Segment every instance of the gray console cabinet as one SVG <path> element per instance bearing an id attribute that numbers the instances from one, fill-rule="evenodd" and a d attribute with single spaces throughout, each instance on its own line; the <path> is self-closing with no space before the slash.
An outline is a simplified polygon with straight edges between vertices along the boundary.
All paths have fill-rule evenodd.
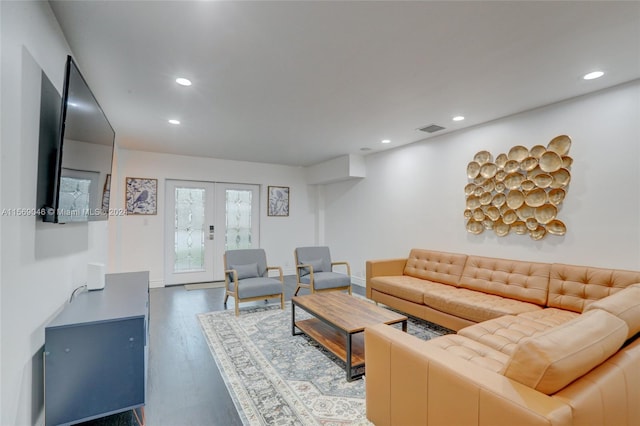
<path id="1" fill-rule="evenodd" d="M 44 358 L 45 392 L 45 425 L 69 425 L 144 406 L 146 389 L 146 370 L 148 351 L 149 273 L 146 271 L 106 275 L 105 289 L 79 293 L 45 328 L 45 354 Z"/>

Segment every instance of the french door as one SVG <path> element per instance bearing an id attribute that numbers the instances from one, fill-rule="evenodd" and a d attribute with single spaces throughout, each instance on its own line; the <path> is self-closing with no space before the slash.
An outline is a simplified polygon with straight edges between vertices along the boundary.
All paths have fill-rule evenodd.
<path id="1" fill-rule="evenodd" d="M 214 267 L 214 281 L 224 280 L 224 274 L 223 255 L 226 250 L 256 248 L 260 247 L 259 234 L 259 202 L 259 185 L 249 185 L 226 183 L 215 183 L 216 199 L 216 230 L 222 230 L 214 242 L 214 264 L 218 266 Z"/>
<path id="2" fill-rule="evenodd" d="M 165 240 L 165 285 L 215 281 L 224 280 L 224 268 L 222 258 L 224 250 L 259 247 L 259 185 L 249 185 L 174 180 L 166 180 Z"/>

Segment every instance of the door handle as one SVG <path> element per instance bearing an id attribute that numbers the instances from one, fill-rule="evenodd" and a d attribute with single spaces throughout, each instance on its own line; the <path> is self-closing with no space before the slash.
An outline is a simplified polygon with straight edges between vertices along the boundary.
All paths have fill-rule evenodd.
<path id="1" fill-rule="evenodd" d="M 214 227 L 215 226 L 211 225 L 209 227 L 209 238 L 210 240 L 214 240 Z"/>

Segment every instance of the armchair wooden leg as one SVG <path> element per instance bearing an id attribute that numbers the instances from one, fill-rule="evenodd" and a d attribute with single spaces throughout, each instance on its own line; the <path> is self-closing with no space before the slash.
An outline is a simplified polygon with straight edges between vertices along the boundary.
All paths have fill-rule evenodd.
<path id="1" fill-rule="evenodd" d="M 348 294 L 351 295 L 352 295 L 352 288 L 350 285 L 348 289 Z"/>
<path id="2" fill-rule="evenodd" d="M 235 316 L 239 316 L 239 305 L 238 298 L 236 297 L 234 298 L 235 302 Z"/>
<path id="3" fill-rule="evenodd" d="M 284 301 L 285 303 L 284 297 L 284 293 L 282 293 L 280 297 L 281 307 L 282 310 L 284 310 Z"/>

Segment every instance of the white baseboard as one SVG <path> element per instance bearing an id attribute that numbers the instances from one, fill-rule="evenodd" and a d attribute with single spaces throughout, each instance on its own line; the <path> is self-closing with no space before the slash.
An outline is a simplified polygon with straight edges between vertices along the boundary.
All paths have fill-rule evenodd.
<path id="1" fill-rule="evenodd" d="M 150 280 L 149 283 L 149 288 L 161 288 L 165 287 L 164 280 Z"/>
<path id="2" fill-rule="evenodd" d="M 362 287 L 366 287 L 366 280 L 363 278 L 355 277 L 351 276 L 351 283 L 358 286 Z M 149 288 L 161 288 L 165 287 L 164 280 L 149 280 Z M 295 269 L 283 269 L 283 275 L 295 275 Z"/>
<path id="3" fill-rule="evenodd" d="M 296 273 L 295 268 L 291 267 L 284 267 L 283 270 L 283 275 L 295 275 Z"/>
<path id="4" fill-rule="evenodd" d="M 352 275 L 351 280 L 352 284 L 362 287 L 366 287 L 366 281 L 364 278 L 354 277 Z"/>

